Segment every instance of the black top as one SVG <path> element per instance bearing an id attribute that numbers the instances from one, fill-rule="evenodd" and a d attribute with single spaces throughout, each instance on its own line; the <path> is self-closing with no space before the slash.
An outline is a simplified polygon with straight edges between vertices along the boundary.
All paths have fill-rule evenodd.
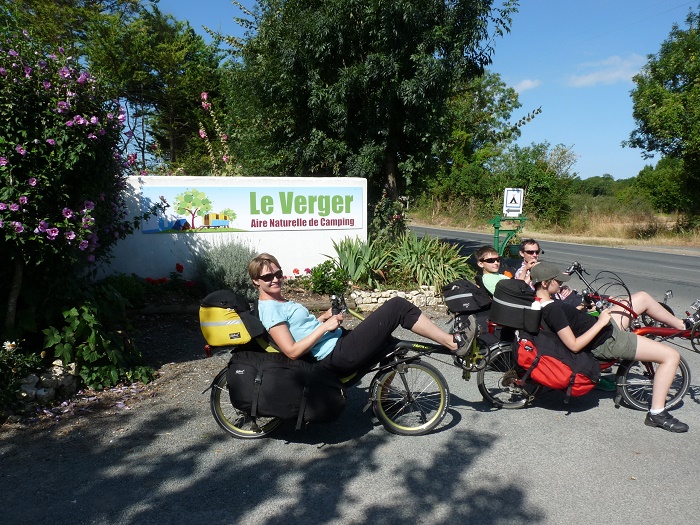
<path id="1" fill-rule="evenodd" d="M 542 308 L 542 318 L 549 328 L 556 333 L 568 325 L 577 338 L 586 332 L 597 322 L 597 318 L 579 309 L 572 305 L 560 300 L 555 300 Z M 613 334 L 613 327 L 609 324 L 602 329 L 584 349 L 586 352 L 603 344 Z"/>

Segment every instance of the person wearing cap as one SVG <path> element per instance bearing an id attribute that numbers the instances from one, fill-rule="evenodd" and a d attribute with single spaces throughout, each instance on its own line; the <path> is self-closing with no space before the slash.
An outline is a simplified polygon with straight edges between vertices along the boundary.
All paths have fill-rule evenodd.
<path id="1" fill-rule="evenodd" d="M 665 408 L 665 401 L 680 361 L 680 354 L 674 349 L 657 341 L 625 331 L 629 326 L 629 318 L 620 307 L 605 309 L 596 318 L 563 301 L 555 301 L 552 296 L 557 293 L 562 283 L 569 280 L 570 276 L 560 271 L 556 266 L 546 262 L 539 262 L 531 268 L 530 275 L 542 307 L 542 320 L 549 329 L 556 333 L 567 348 L 573 352 L 589 351 L 599 360 L 635 360 L 658 363 L 653 385 L 651 407 L 645 418 L 646 425 L 674 432 L 687 432 L 688 425 L 671 416 Z M 637 313 L 646 313 L 657 320 L 671 326 L 684 322 L 674 317 L 656 302 L 652 306 L 645 298 L 646 292 L 639 292 L 630 297 Z"/>

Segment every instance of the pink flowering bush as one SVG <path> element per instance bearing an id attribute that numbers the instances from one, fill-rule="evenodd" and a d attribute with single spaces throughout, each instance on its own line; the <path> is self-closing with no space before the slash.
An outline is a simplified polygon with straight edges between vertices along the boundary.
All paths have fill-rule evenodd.
<path id="1" fill-rule="evenodd" d="M 97 81 L 60 47 L 53 52 L 44 53 L 24 32 L 0 42 L 0 182 L 0 241 L 5 260 L 27 265 L 93 263 L 105 255 L 114 242 L 130 231 L 123 195 L 124 184 L 122 160 L 116 147 L 119 143 L 123 111 L 116 102 L 101 99 Z"/>
<path id="2" fill-rule="evenodd" d="M 42 331 L 45 336 L 44 345 L 53 349 L 57 357 L 103 368 L 105 377 L 89 376 L 100 384 L 113 383 L 125 376 L 126 359 L 120 341 L 105 334 L 105 320 L 115 313 L 101 310 L 100 301 L 94 300 L 79 279 L 108 255 L 114 243 L 132 231 L 137 224 L 128 220 L 125 199 L 125 169 L 128 163 L 121 155 L 119 149 L 124 112 L 117 102 L 104 98 L 99 82 L 61 47 L 51 50 L 34 43 L 27 32 L 5 30 L 0 45 L 0 273 L 0 309 L 4 322 L 0 332 L 6 338 L 27 337 L 27 349 L 40 344 Z"/>

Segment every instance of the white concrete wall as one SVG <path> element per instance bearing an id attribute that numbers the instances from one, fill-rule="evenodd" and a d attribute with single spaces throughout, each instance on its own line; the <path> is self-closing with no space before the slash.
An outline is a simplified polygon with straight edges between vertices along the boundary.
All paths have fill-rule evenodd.
<path id="1" fill-rule="evenodd" d="M 193 260 L 194 254 L 220 244 L 234 241 L 248 243 L 257 252 L 269 252 L 277 257 L 287 276 L 296 268 L 301 272 L 326 261 L 325 255 L 335 256 L 333 244 L 347 237 L 367 240 L 367 180 L 358 178 L 262 178 L 240 177 L 130 177 L 128 204 L 133 217 L 163 196 L 170 205 L 163 216 L 152 218 L 133 234 L 116 245 L 112 262 L 102 270 L 103 274 L 122 273 L 154 278 L 168 277 L 178 262 L 185 267 L 184 278 L 193 278 Z M 211 213 L 220 213 L 224 210 L 232 210 L 236 217 L 230 216 L 226 228 L 205 228 L 203 213 L 194 216 L 194 229 L 176 231 L 172 230 L 186 220 L 190 227 L 193 219 L 189 213 L 179 211 L 175 205 L 179 197 L 194 189 L 203 192 L 208 200 Z"/>

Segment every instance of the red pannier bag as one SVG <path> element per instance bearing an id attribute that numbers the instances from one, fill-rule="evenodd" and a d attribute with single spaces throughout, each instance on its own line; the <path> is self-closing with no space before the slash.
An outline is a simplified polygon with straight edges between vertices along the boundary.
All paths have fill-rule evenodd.
<path id="1" fill-rule="evenodd" d="M 572 352 L 560 341 L 556 335 L 545 332 L 541 332 L 536 335 L 530 335 L 526 338 L 521 338 L 518 343 L 517 354 L 517 364 L 526 370 L 523 381 L 530 377 L 536 382 L 549 388 L 566 391 L 566 403 L 570 396 L 580 396 L 590 392 L 600 380 L 601 367 L 596 358 L 589 352 L 584 351 L 576 353 Z"/>

